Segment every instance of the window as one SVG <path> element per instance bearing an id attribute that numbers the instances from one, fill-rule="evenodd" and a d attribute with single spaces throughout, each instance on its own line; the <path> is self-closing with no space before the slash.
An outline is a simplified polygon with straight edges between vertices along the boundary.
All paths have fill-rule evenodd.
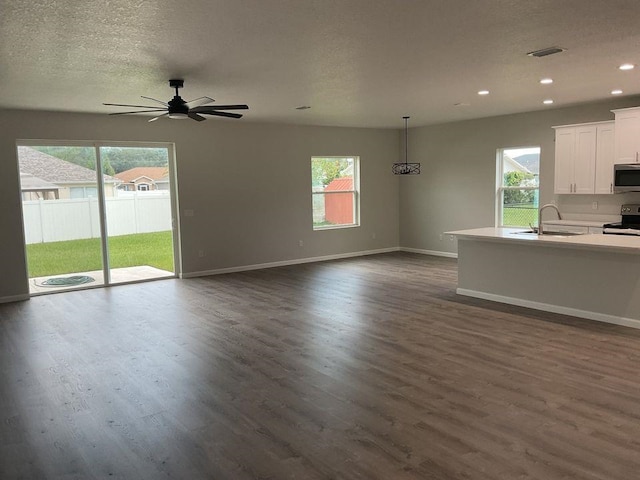
<path id="1" fill-rule="evenodd" d="M 511 148 L 499 149 L 497 153 L 497 179 L 496 226 L 526 227 L 538 224 L 540 147 L 517 147 Z"/>
<path id="2" fill-rule="evenodd" d="M 359 185 L 359 157 L 312 157 L 311 161 L 312 179 L 312 200 L 313 226 L 314 230 L 355 226 L 359 226 L 359 201 L 358 197 Z"/>
<path id="3" fill-rule="evenodd" d="M 143 183 L 141 183 L 137 185 L 137 190 L 140 191 L 149 191 L 149 184 Z"/>
<path id="4" fill-rule="evenodd" d="M 98 192 L 96 187 L 70 187 L 70 198 L 74 199 L 81 198 L 97 197 Z"/>

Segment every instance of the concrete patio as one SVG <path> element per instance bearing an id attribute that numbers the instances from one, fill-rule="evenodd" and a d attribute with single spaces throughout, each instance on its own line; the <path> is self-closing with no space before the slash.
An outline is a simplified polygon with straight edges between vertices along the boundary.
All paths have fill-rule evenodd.
<path id="1" fill-rule="evenodd" d="M 93 287 L 100 286 L 105 284 L 103 270 L 98 271 L 82 272 L 31 278 L 29 280 L 29 291 L 31 295 L 35 295 L 58 292 L 64 290 L 74 290 Z M 145 265 L 139 266 L 112 269 L 110 273 L 111 279 L 110 284 L 119 284 L 158 279 L 175 277 L 175 273 Z M 59 286 L 61 285 L 49 286 L 43 285 L 43 282 L 50 279 L 69 277 L 71 276 L 87 276 L 93 278 L 94 281 L 77 285 Z"/>

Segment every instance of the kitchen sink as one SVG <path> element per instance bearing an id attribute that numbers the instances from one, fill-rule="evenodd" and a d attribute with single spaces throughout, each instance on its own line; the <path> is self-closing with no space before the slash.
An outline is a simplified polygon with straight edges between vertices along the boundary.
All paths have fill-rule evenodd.
<path id="1" fill-rule="evenodd" d="M 585 233 L 579 232 L 574 232 L 552 231 L 548 231 L 544 230 L 542 234 L 544 236 L 549 236 L 564 237 L 571 236 L 582 235 Z M 512 234 L 521 234 L 538 235 L 538 232 L 534 230 L 525 230 L 527 231 L 512 232 Z"/>

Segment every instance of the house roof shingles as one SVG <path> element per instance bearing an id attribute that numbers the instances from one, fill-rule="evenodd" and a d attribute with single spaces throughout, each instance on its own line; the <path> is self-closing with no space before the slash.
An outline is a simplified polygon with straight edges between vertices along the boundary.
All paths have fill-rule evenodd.
<path id="1" fill-rule="evenodd" d="M 26 146 L 18 146 L 18 155 L 20 172 L 24 174 L 30 174 L 47 182 L 57 184 L 80 183 L 95 183 L 97 180 L 95 171 L 55 157 Z M 105 182 L 112 183 L 118 181 L 113 177 L 108 175 L 104 175 Z"/>
<path id="2" fill-rule="evenodd" d="M 115 177 L 126 183 L 130 183 L 141 177 L 145 177 L 154 181 L 158 181 L 167 180 L 169 172 L 167 167 L 136 167 L 116 174 Z"/>

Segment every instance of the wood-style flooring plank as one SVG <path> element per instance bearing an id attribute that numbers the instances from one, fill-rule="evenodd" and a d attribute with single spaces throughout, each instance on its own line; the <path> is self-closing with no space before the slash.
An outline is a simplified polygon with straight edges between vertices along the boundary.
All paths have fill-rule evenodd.
<path id="1" fill-rule="evenodd" d="M 404 253 L 396 253 L 185 280 L 174 279 L 35 297 L 27 302 L 0 305 L 0 479 L 163 479 L 431 479 L 438 480 L 555 479 L 626 480 L 637 477 L 640 470 L 640 331 L 455 295 L 457 273 L 456 260 Z"/>

